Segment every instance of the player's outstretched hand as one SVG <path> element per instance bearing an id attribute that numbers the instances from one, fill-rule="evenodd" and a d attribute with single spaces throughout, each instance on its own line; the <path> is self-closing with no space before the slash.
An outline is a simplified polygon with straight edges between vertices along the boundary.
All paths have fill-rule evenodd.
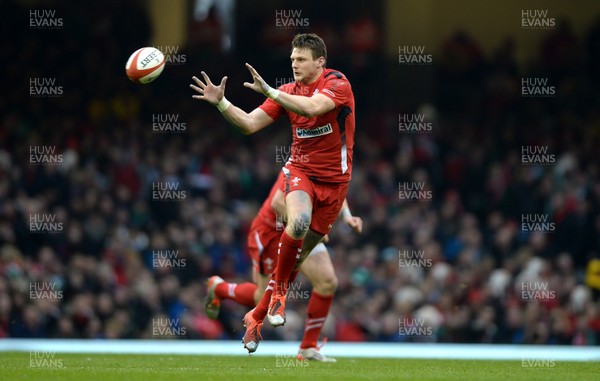
<path id="1" fill-rule="evenodd" d="M 250 64 L 246 63 L 246 66 L 251 74 L 253 79 L 253 83 L 245 82 L 243 86 L 251 89 L 261 94 L 266 95 L 271 88 L 262 78 L 254 68 Z"/>
<path id="2" fill-rule="evenodd" d="M 224 95 L 227 78 L 226 76 L 222 78 L 220 85 L 217 86 L 213 84 L 207 74 L 203 70 L 201 74 L 204 80 L 204 82 L 195 76 L 191 77 L 197 85 L 190 84 L 190 87 L 201 95 L 193 95 L 192 97 L 195 99 L 205 100 L 206 101 L 213 105 L 216 105 L 223 99 Z"/>
<path id="3" fill-rule="evenodd" d="M 350 217 L 344 217 L 344 222 L 350 227 L 357 233 L 362 233 L 363 222 L 361 218 L 356 216 L 352 216 Z"/>

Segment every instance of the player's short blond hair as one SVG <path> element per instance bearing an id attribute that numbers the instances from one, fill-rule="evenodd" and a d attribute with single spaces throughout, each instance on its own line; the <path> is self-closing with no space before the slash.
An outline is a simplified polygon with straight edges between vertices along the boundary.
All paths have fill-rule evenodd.
<path id="1" fill-rule="evenodd" d="M 299 49 L 310 49 L 314 60 L 320 57 L 324 57 L 325 61 L 327 60 L 327 51 L 326 46 L 322 38 L 317 35 L 313 33 L 309 33 L 305 34 L 296 34 L 292 42 L 292 49 L 296 48 Z"/>

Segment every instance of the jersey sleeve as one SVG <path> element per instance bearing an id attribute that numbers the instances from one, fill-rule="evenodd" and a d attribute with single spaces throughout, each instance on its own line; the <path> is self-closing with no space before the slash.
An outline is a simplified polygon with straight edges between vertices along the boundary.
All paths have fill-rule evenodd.
<path id="1" fill-rule="evenodd" d="M 348 80 L 344 77 L 340 78 L 335 75 L 331 75 L 326 82 L 323 88 L 320 93 L 330 98 L 334 103 L 336 107 L 337 107 L 346 103 L 352 98 L 352 93 L 350 84 Z"/>
<path id="2" fill-rule="evenodd" d="M 285 113 L 285 109 L 283 107 L 273 100 L 269 98 L 268 98 L 258 107 L 261 109 L 270 117 L 274 120 L 276 120 Z"/>

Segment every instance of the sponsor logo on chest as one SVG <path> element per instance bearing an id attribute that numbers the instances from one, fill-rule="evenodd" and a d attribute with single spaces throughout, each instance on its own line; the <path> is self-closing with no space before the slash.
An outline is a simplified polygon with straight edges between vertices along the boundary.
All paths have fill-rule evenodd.
<path id="1" fill-rule="evenodd" d="M 296 136 L 299 138 L 311 138 L 315 137 L 329 134 L 333 132 L 333 128 L 329 122 L 327 125 L 314 128 L 315 129 L 309 129 L 297 128 L 296 131 Z"/>

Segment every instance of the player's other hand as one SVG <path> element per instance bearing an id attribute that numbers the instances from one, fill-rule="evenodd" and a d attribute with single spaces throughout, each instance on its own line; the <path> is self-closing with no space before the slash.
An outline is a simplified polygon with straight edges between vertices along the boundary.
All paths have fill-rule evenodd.
<path id="1" fill-rule="evenodd" d="M 207 74 L 203 70 L 201 74 L 204 80 L 204 82 L 195 76 L 191 77 L 197 85 L 191 84 L 190 83 L 190 87 L 201 95 L 193 95 L 192 98 L 197 99 L 204 100 L 213 105 L 217 105 L 221 100 L 224 96 L 225 88 L 227 77 L 226 76 L 222 78 L 221 83 L 217 86 L 213 84 Z"/>
<path id="2" fill-rule="evenodd" d="M 359 217 L 353 216 L 351 217 L 346 217 L 344 218 L 344 222 L 357 233 L 362 233 L 363 223 L 362 219 Z"/>
<path id="3" fill-rule="evenodd" d="M 242 85 L 255 91 L 260 94 L 267 95 L 267 93 L 271 88 L 262 78 L 258 73 L 250 64 L 246 63 L 246 66 L 251 74 L 253 79 L 253 83 L 246 82 Z"/>

